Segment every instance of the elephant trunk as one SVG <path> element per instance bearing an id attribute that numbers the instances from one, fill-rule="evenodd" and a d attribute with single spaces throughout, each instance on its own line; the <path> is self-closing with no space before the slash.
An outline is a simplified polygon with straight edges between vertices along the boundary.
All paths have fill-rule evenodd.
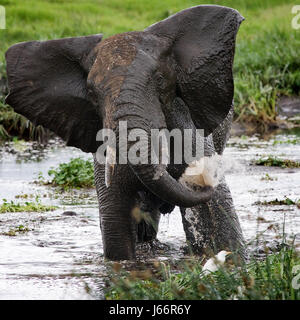
<path id="1" fill-rule="evenodd" d="M 205 187 L 198 191 L 197 192 L 189 189 L 173 178 L 168 172 L 165 164 L 160 163 L 156 164 L 151 163 L 149 148 L 147 147 L 147 154 L 143 156 L 143 159 L 147 159 L 148 161 L 142 164 L 133 163 L 128 155 L 128 163 L 134 173 L 138 178 L 150 191 L 161 199 L 168 203 L 182 207 L 192 207 L 200 203 L 203 203 L 209 201 L 213 193 L 213 189 L 210 187 Z M 149 101 L 146 103 L 133 103 L 128 101 L 117 107 L 114 116 L 115 125 L 121 121 L 127 121 L 127 128 L 130 133 L 130 129 L 140 129 L 147 134 L 139 137 L 139 146 L 149 146 L 149 143 L 151 135 L 151 129 L 166 128 L 165 120 L 159 101 Z M 128 150 L 132 147 L 133 143 L 128 142 Z M 131 101 L 134 100 L 131 95 Z"/>
<path id="2" fill-rule="evenodd" d="M 130 165 L 133 171 L 144 185 L 153 193 L 163 200 L 171 204 L 176 205 L 182 207 L 192 207 L 198 204 L 206 202 L 210 200 L 213 192 L 213 189 L 210 187 L 206 187 L 202 188 L 201 192 L 195 192 L 188 189 L 175 179 L 167 172 L 166 168 L 161 165 Z"/>

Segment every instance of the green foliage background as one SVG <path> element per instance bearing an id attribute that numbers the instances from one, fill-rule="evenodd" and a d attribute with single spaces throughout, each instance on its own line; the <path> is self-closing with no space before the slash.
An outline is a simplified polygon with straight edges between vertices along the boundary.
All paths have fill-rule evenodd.
<path id="1" fill-rule="evenodd" d="M 275 104 L 279 95 L 299 95 L 300 89 L 300 30 L 294 30 L 291 26 L 291 21 L 293 17 L 291 10 L 295 4 L 295 0 L 213 0 L 207 1 L 195 0 L 85 0 L 0 0 L 0 5 L 4 6 L 6 10 L 7 30 L 0 30 L 0 80 L 5 77 L 5 63 L 4 54 L 8 47 L 17 42 L 32 40 L 43 40 L 66 37 L 103 33 L 104 37 L 108 37 L 114 34 L 129 31 L 140 30 L 185 8 L 206 3 L 228 6 L 237 9 L 246 19 L 242 24 L 237 38 L 236 55 L 234 64 L 236 119 L 263 122 L 274 121 L 276 116 Z M 12 114 L 6 115 L 11 111 L 3 104 L 4 94 L 0 95 L 0 136 L 5 136 L 3 129 L 21 120 Z"/>

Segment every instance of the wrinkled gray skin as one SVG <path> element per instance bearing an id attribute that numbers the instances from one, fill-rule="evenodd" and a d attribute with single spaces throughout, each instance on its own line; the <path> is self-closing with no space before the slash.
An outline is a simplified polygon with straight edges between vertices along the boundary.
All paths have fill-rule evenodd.
<path id="1" fill-rule="evenodd" d="M 9 94 L 6 100 L 17 112 L 25 116 L 36 124 L 48 128 L 64 139 L 70 145 L 95 155 L 100 143 L 96 139 L 97 132 L 104 127 L 115 131 L 118 140 L 119 121 L 127 121 L 128 130 L 139 128 L 150 134 L 151 129 L 168 129 L 181 128 L 204 129 L 206 140 L 206 153 L 221 152 L 227 138 L 231 121 L 228 114 L 232 107 L 233 91 L 232 68 L 236 35 L 242 18 L 236 10 L 219 6 L 197 6 L 183 11 L 140 32 L 130 32 L 116 35 L 104 40 L 101 35 L 45 41 L 33 41 L 13 45 L 6 54 Z M 187 238 L 195 252 L 203 253 L 209 248 L 215 250 L 239 248 L 242 244 L 242 237 L 238 221 L 235 214 L 229 190 L 224 182 L 215 190 L 209 187 L 190 189 L 177 182 L 187 165 L 164 165 L 116 164 L 114 168 L 99 164 L 95 159 L 95 181 L 99 201 L 100 221 L 105 257 L 114 260 L 131 259 L 135 257 L 135 244 L 156 238 L 160 214 L 171 212 L 176 204 L 181 207 Z M 196 227 L 196 232 L 191 232 L 191 226 Z"/>

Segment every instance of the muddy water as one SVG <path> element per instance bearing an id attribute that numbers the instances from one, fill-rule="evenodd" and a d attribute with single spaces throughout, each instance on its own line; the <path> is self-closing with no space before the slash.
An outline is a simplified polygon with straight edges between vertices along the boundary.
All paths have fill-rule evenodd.
<path id="1" fill-rule="evenodd" d="M 37 195 L 44 204 L 56 205 L 60 208 L 50 213 L 10 213 L 0 214 L 0 299 L 101 299 L 106 273 L 106 267 L 103 262 L 102 247 L 98 216 L 98 207 L 94 190 L 78 191 L 68 196 L 57 192 L 51 188 L 32 183 L 40 172 L 46 177 L 49 168 L 79 156 L 91 158 L 77 149 L 54 146 L 42 152 L 37 150 L 31 153 L 22 145 L 17 145 L 17 154 L 9 152 L 10 147 L 2 148 L 0 152 L 0 199 L 19 201 L 26 201 L 15 197 L 28 195 L 31 202 Z M 281 200 L 287 197 L 293 200 L 300 199 L 300 169 L 287 169 L 253 166 L 250 161 L 266 155 L 271 155 L 300 161 L 300 136 L 295 132 L 288 134 L 279 134 L 266 141 L 254 136 L 250 138 L 242 137 L 231 138 L 224 155 L 227 181 L 231 189 L 235 205 L 245 237 L 249 245 L 250 252 L 260 256 L 265 241 L 272 250 L 277 250 L 283 233 L 290 240 L 296 237 L 295 241 L 299 246 L 300 238 L 300 210 L 295 206 L 267 206 L 254 204 L 258 201 Z M 156 255 L 154 259 L 176 259 L 182 257 L 185 239 L 178 207 L 172 214 L 162 217 L 158 238 L 163 243 L 169 245 Z M 12 237 L 2 234 L 21 225 L 31 230 Z M 70 216 L 62 214 L 66 211 L 74 211 L 77 215 Z"/>

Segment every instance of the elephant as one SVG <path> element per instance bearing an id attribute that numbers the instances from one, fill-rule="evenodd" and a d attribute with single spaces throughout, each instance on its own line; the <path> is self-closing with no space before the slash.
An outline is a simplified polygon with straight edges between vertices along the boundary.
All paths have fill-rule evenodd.
<path id="1" fill-rule="evenodd" d="M 216 188 L 209 186 L 190 188 L 179 181 L 189 163 L 176 164 L 171 153 L 169 164 L 118 163 L 114 166 L 97 161 L 97 152 L 103 143 L 96 138 L 99 131 L 106 127 L 114 132 L 118 143 L 122 137 L 119 128 L 120 121 L 126 121 L 128 130 L 141 129 L 149 135 L 152 129 L 204 129 L 205 154 L 222 153 L 228 136 L 233 112 L 233 95 L 234 87 L 232 71 L 236 35 L 243 18 L 235 9 L 214 5 L 199 5 L 179 12 L 140 31 L 120 33 L 104 39 L 101 34 L 43 41 L 18 42 L 6 51 L 7 73 L 9 93 L 5 101 L 18 113 L 22 114 L 35 124 L 44 126 L 66 141 L 66 145 L 76 147 L 87 153 L 93 153 L 96 191 L 99 202 L 100 224 L 103 242 L 104 257 L 111 260 L 128 260 L 136 258 L 136 243 L 155 240 L 161 214 L 170 213 L 176 205 L 180 207 L 187 239 L 194 251 L 202 254 L 208 250 L 239 249 L 243 252 L 243 238 L 238 219 L 235 213 L 229 189 L 224 179 Z"/>

